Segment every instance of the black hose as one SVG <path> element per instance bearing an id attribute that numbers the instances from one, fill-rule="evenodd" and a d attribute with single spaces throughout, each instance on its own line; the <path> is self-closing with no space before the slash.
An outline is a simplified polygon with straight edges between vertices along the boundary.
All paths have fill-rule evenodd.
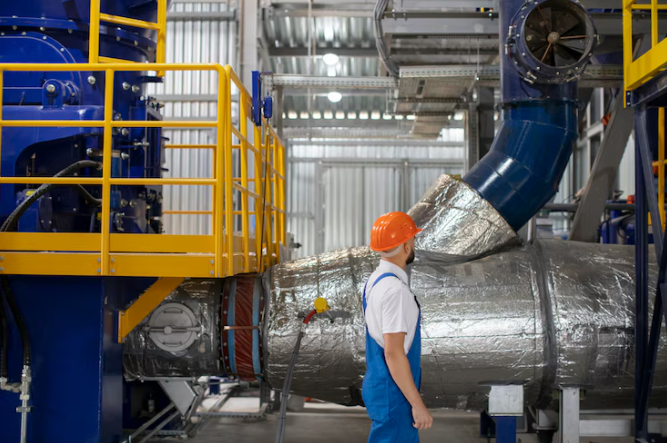
<path id="1" fill-rule="evenodd" d="M 4 302 L 4 298 L 1 291 L 0 292 L 0 364 L 0 378 L 8 379 L 8 334 L 9 330 L 7 320 Z"/>
<path id="2" fill-rule="evenodd" d="M 31 195 L 22 202 L 9 216 L 0 228 L 0 232 L 10 232 L 16 230 L 19 218 L 25 213 L 28 208 L 40 198 L 54 187 L 60 184 L 43 184 Z M 88 168 L 100 168 L 102 164 L 97 162 L 88 160 L 84 160 L 76 162 L 57 173 L 54 177 L 58 177 L 67 176 L 81 169 Z M 97 206 L 101 206 L 101 200 L 97 199 L 91 195 L 80 185 L 73 186 L 84 198 L 87 202 Z"/>
<path id="3" fill-rule="evenodd" d="M 32 353 L 31 345 L 25 322 L 15 298 L 8 277 L 4 275 L 0 277 L 1 288 L 18 329 L 22 342 L 24 366 L 30 366 Z M 0 232 L 15 231 L 18 221 L 28 208 L 51 189 L 60 184 L 43 184 L 14 210 L 0 228 Z M 7 377 L 7 356 L 8 328 L 7 317 L 1 294 L 0 296 L 0 327 L 2 331 L 0 355 L 0 377 Z M 101 163 L 88 160 L 83 160 L 74 163 L 57 173 L 54 177 L 68 176 L 81 169 L 88 168 L 100 169 Z M 74 185 L 75 190 L 89 203 L 100 206 L 102 201 L 90 195 L 81 185 Z"/>
<path id="4" fill-rule="evenodd" d="M 23 366 L 30 366 L 31 360 L 31 345 L 26 325 L 13 293 L 7 276 L 3 275 L 0 279 L 2 288 L 9 307 L 20 334 L 22 342 L 23 352 Z"/>

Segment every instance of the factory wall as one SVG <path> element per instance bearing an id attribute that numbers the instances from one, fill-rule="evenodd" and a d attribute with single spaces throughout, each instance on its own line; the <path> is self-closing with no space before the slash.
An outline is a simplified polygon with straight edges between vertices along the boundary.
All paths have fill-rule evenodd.
<path id="1" fill-rule="evenodd" d="M 364 146 L 362 142 L 350 142 L 326 145 L 297 141 L 291 143 L 287 174 L 287 230 L 295 235 L 294 241 L 303 246 L 294 251 L 293 258 L 304 257 L 341 248 L 368 244 L 371 226 L 376 217 L 386 212 L 397 210 L 407 211 L 423 194 L 440 174 L 463 174 L 463 129 L 450 129 L 447 135 L 448 147 L 401 147 L 397 145 L 379 146 Z"/>
<path id="2" fill-rule="evenodd" d="M 166 63 L 213 63 L 228 64 L 237 69 L 237 24 L 233 21 L 206 17 L 207 13 L 224 12 L 229 6 L 222 3 L 173 3 L 169 12 L 201 13 L 202 19 L 180 19 L 169 16 L 166 47 Z M 166 120 L 177 118 L 181 120 L 212 120 L 216 119 L 217 75 L 212 72 L 170 72 L 166 73 L 164 84 L 150 85 L 148 95 L 157 97 L 164 106 L 162 112 Z M 166 177 L 212 177 L 213 156 L 210 150 L 196 149 L 167 149 L 163 160 Z M 201 211 L 211 211 L 212 189 L 208 186 L 164 186 L 164 210 Z M 163 216 L 164 232 L 171 234 L 211 234 L 212 217 L 208 215 L 168 215 Z M 169 144 L 215 144 L 216 134 L 214 129 L 177 129 L 164 132 Z M 236 121 L 236 107 L 233 108 L 233 120 Z M 237 95 L 239 91 L 232 90 L 232 95 Z"/>

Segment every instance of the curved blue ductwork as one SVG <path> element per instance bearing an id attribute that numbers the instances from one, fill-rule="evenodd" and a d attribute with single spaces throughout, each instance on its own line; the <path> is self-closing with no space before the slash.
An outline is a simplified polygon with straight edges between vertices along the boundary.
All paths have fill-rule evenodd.
<path id="1" fill-rule="evenodd" d="M 462 178 L 496 209 L 516 231 L 520 228 L 555 195 L 577 139 L 578 86 L 576 81 L 588 63 L 597 40 L 596 32 L 588 13 L 576 0 L 545 0 L 539 1 L 501 0 L 499 13 L 501 52 L 501 102 L 502 124 L 489 152 Z"/>

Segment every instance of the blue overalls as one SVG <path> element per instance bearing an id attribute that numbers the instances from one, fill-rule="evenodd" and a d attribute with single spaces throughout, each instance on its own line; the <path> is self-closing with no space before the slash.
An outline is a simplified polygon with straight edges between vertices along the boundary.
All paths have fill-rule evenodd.
<path id="1" fill-rule="evenodd" d="M 368 443 L 419 443 L 418 431 L 413 425 L 412 407 L 392 378 L 385 360 L 384 350 L 370 335 L 366 326 L 366 358 L 367 368 L 362 387 L 362 396 L 369 416 L 372 420 L 372 425 L 369 437 Z M 421 338 L 420 333 L 421 309 L 415 335 L 407 356 L 416 387 L 420 390 L 421 378 Z M 385 273 L 374 282 L 373 287 L 380 281 L 388 277 L 399 278 L 394 273 Z M 362 303 L 365 315 L 367 305 L 366 300 L 366 287 L 364 287 Z M 415 296 L 415 301 L 419 305 Z"/>

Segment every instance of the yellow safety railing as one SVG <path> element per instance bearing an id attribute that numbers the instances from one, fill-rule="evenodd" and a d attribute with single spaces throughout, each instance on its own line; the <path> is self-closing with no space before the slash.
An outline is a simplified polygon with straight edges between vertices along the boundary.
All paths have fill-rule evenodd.
<path id="1" fill-rule="evenodd" d="M 156 54 L 155 63 L 160 64 L 165 63 L 166 45 L 167 17 L 167 0 L 157 0 L 157 23 L 151 22 L 107 14 L 101 12 L 100 0 L 91 0 L 90 9 L 89 48 L 89 63 L 131 63 L 133 61 L 101 56 L 99 55 L 100 47 L 100 22 L 104 22 L 124 26 L 128 26 L 136 28 L 153 30 L 157 31 L 157 37 Z M 164 76 L 164 70 L 158 71 L 158 76 Z"/>
<path id="2" fill-rule="evenodd" d="M 0 109 L 0 131 L 6 127 L 103 127 L 103 165 L 100 177 L 0 177 L 0 184 L 68 184 L 97 185 L 102 187 L 101 233 L 0 233 L 0 273 L 15 274 L 134 276 L 161 277 L 224 277 L 243 272 L 260 272 L 280 260 L 279 245 L 285 243 L 284 157 L 285 151 L 281 140 L 265 121 L 261 127 L 253 126 L 254 135 L 252 144 L 248 138 L 247 118 L 250 114 L 250 95 L 231 68 L 214 64 L 0 64 L 0 104 L 3 97 L 3 73 L 9 71 L 96 71 L 105 73 L 104 120 L 4 120 Z M 141 121 L 113 120 L 114 73 L 125 71 L 217 71 L 218 82 L 217 121 Z M 111 187 L 129 185 L 179 185 L 212 186 L 214 199 L 212 203 L 213 235 L 179 235 L 111 233 Z M 123 178 L 111 176 L 112 130 L 120 128 L 215 128 L 217 132 L 215 145 L 172 145 L 171 148 L 213 149 L 213 178 Z M 232 125 L 231 81 L 241 90 L 239 129 Z M 235 148 L 240 150 L 241 177 L 233 177 L 232 152 Z M 249 177 L 248 149 L 254 153 L 253 177 Z M 241 195 L 241 210 L 234 210 L 234 190 Z M 250 230 L 250 215 L 254 215 L 256 228 L 254 238 Z M 234 223 L 234 215 L 241 215 L 240 229 Z M 206 213 L 210 211 L 172 211 L 172 213 Z M 249 197 L 254 198 L 254 212 L 249 206 Z M 239 145 L 233 145 L 233 135 L 241 141 Z"/>
<path id="3" fill-rule="evenodd" d="M 624 73 L 625 91 L 630 91 L 635 89 L 651 79 L 660 72 L 667 66 L 667 40 L 660 41 L 658 29 L 658 12 L 667 10 L 667 4 L 659 4 L 657 0 L 651 0 L 650 3 L 642 4 L 636 4 L 637 0 L 623 0 L 623 20 L 624 60 Z M 634 60 L 633 48 L 633 38 L 632 15 L 632 10 L 646 10 L 651 12 L 651 49 L 641 56 L 636 60 Z"/>

